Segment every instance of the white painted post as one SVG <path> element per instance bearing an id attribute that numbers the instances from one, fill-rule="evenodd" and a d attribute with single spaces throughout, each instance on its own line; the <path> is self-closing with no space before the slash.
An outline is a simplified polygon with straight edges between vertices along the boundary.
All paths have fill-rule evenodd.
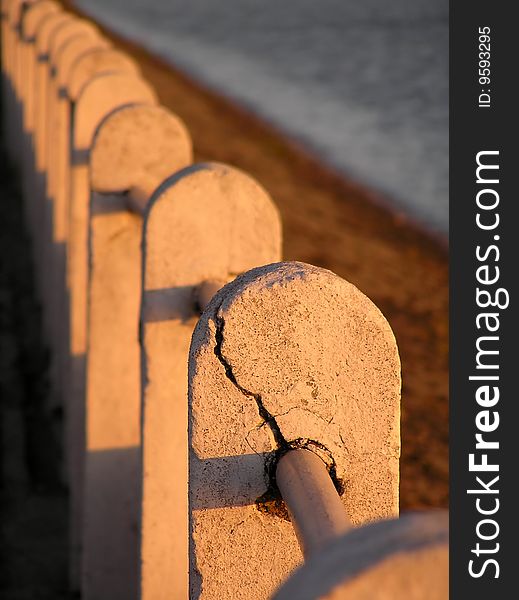
<path id="1" fill-rule="evenodd" d="M 425 513 L 408 514 L 398 519 L 386 520 L 359 527 L 331 543 L 318 554 L 308 561 L 290 577 L 274 595 L 273 600 L 319 600 L 325 598 L 340 600 L 367 598 L 374 600 L 399 599 L 414 600 L 447 600 L 449 596 L 448 515 L 446 511 L 432 511 Z"/>
<path id="2" fill-rule="evenodd" d="M 133 106 L 112 113 L 101 125 L 94 140 L 91 155 L 92 202 L 90 244 L 91 248 L 87 377 L 86 436 L 83 522 L 83 574 L 82 597 L 88 600 L 116 597 L 130 599 L 138 597 L 139 559 L 138 533 L 139 495 L 141 477 L 140 460 L 140 359 L 138 329 L 142 280 L 141 267 L 142 205 L 138 214 L 129 210 L 127 191 L 138 198 L 149 197 L 156 186 L 170 173 L 190 163 L 192 159 L 191 141 L 186 129 L 180 120 L 161 107 Z M 122 76 L 109 76 L 116 80 L 119 88 L 126 82 Z M 80 132 L 81 122 L 78 111 L 76 124 Z"/>
<path id="3" fill-rule="evenodd" d="M 141 315 L 143 408 L 142 452 L 144 477 L 141 510 L 141 600 L 158 600 L 189 597 L 188 507 L 187 412 L 187 358 L 192 332 L 199 316 L 196 303 L 205 303 L 209 291 L 215 292 L 215 281 L 223 283 L 253 266 L 279 260 L 281 251 L 281 227 L 279 215 L 270 197 L 251 177 L 229 166 L 218 164 L 196 164 L 174 175 L 160 187 L 152 199 L 146 220 L 143 245 L 144 259 L 144 283 Z M 219 543 L 219 532 L 214 543 Z"/>
<path id="4" fill-rule="evenodd" d="M 190 352 L 188 413 L 190 590 L 193 597 L 228 599 L 267 599 L 301 560 L 297 539 L 273 481 L 277 457 L 291 448 L 305 448 L 316 453 L 325 461 L 339 488 L 344 487 L 342 498 L 348 517 L 354 525 L 398 514 L 400 383 L 400 365 L 396 343 L 391 329 L 379 310 L 358 289 L 329 271 L 301 263 L 282 263 L 254 269 L 223 288 L 211 301 L 194 331 Z"/>

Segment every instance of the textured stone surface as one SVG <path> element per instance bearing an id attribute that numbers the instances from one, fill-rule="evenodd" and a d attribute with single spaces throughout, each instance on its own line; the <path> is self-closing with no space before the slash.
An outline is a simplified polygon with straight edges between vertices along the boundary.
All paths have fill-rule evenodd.
<path id="1" fill-rule="evenodd" d="M 66 262 L 65 249 L 68 227 L 70 191 L 69 187 L 70 155 L 70 108 L 68 99 L 61 93 L 59 77 L 62 61 L 62 48 L 71 40 L 82 38 L 93 40 L 98 36 L 97 28 L 90 22 L 82 19 L 74 18 L 63 23 L 51 38 L 49 45 L 49 65 L 50 73 L 47 90 L 47 111 L 48 133 L 46 143 L 46 197 L 44 222 L 48 223 L 51 250 L 46 275 L 47 305 L 50 309 L 51 336 L 50 340 L 53 351 L 53 363 L 52 376 L 55 402 L 62 404 L 68 369 L 68 296 L 66 288 Z"/>
<path id="2" fill-rule="evenodd" d="M 24 74 L 22 79 L 24 104 L 24 124 L 27 132 L 32 134 L 34 126 L 34 93 L 36 65 L 35 43 L 34 43 L 37 31 L 43 19 L 47 16 L 59 11 L 59 5 L 55 2 L 51 0 L 41 0 L 26 10 L 22 23 L 23 37 L 25 41 L 22 45 L 21 69 Z"/>
<path id="3" fill-rule="evenodd" d="M 333 542 L 319 555 L 305 563 L 281 588 L 275 595 L 273 600 L 390 600 L 405 598 L 411 600 L 447 600 L 449 596 L 448 533 L 448 515 L 445 511 L 409 515 L 397 520 L 389 520 L 361 527 Z"/>
<path id="4" fill-rule="evenodd" d="M 115 73 L 119 72 L 137 74 L 139 73 L 139 68 L 136 62 L 127 55 L 115 49 L 97 49 L 87 53 L 76 62 L 68 80 L 68 90 L 69 96 L 73 101 L 77 101 L 81 93 L 84 86 L 95 76 L 104 73 Z"/>
<path id="5" fill-rule="evenodd" d="M 61 370 L 60 374 L 61 388 L 67 397 L 66 416 L 66 443 L 68 463 L 68 479 L 70 495 L 70 519 L 69 523 L 70 539 L 70 581 L 72 589 L 79 590 L 80 515 L 81 507 L 81 499 L 78 492 L 82 488 L 80 481 L 83 471 L 81 462 L 85 450 L 77 446 L 84 443 L 84 409 L 79 416 L 76 405 L 70 401 L 74 396 L 70 393 L 73 388 L 70 380 L 83 366 L 83 361 L 78 361 L 77 356 L 70 356 L 70 281 L 65 258 L 65 246 L 69 246 L 69 230 L 71 183 L 71 149 L 72 105 L 67 92 L 67 83 L 75 63 L 83 54 L 93 49 L 109 47 L 109 43 L 94 30 L 85 29 L 76 24 L 76 34 L 59 46 L 55 60 L 55 77 L 54 82 L 55 105 L 53 129 L 54 133 L 51 148 L 54 154 L 55 184 L 54 211 L 54 237 L 57 243 L 64 248 L 57 254 L 58 260 L 62 259 L 59 265 L 58 281 L 55 290 L 61 289 L 61 297 L 62 303 L 59 310 Z M 78 419 L 81 423 L 81 430 L 77 427 Z"/>
<path id="6" fill-rule="evenodd" d="M 291 525 L 260 502 L 261 512 L 254 503 L 270 487 L 264 468 L 275 452 L 290 445 L 309 446 L 333 467 L 344 488 L 343 503 L 352 522 L 356 524 L 398 514 L 398 500 L 400 388 L 400 365 L 396 343 L 390 327 L 378 309 L 357 288 L 328 271 L 300 263 L 282 263 L 252 270 L 224 287 L 212 300 L 193 333 L 189 369 L 191 592 L 194 598 L 267 598 L 302 558 Z"/>
<path id="7" fill-rule="evenodd" d="M 95 131 L 103 118 L 118 107 L 134 103 L 155 104 L 156 100 L 153 92 L 145 82 L 133 76 L 112 74 L 94 78 L 85 88 L 76 106 L 76 118 L 73 124 L 73 136 L 76 142 L 71 177 L 70 232 L 68 242 L 68 276 L 71 298 L 71 315 L 70 320 L 71 352 L 73 356 L 84 355 L 86 350 L 86 319 L 87 253 L 88 207 L 90 195 L 88 162 L 88 155 Z M 109 51 L 101 50 L 89 52 L 87 56 L 96 53 L 102 54 Z"/>
<path id="8" fill-rule="evenodd" d="M 44 319 L 46 334 L 52 348 L 56 353 L 52 356 L 51 379 L 53 393 L 49 395 L 49 407 L 52 411 L 59 406 L 61 394 L 60 383 L 60 357 L 58 352 L 59 338 L 60 305 L 55 298 L 60 296 L 61 282 L 57 282 L 57 265 L 63 262 L 63 248 L 56 242 L 54 234 L 54 208 L 49 186 L 53 162 L 53 158 L 49 152 L 53 131 L 52 117 L 54 106 L 51 95 L 52 77 L 49 59 L 55 40 L 60 38 L 63 31 L 78 19 L 64 12 L 57 12 L 46 18 L 38 29 L 36 40 L 37 63 L 35 96 L 37 100 L 35 107 L 36 120 L 34 145 L 36 156 L 36 174 L 33 197 L 37 207 L 35 221 L 36 243 L 40 288 L 44 309 Z"/>
<path id="9" fill-rule="evenodd" d="M 52 38 L 59 32 L 60 28 L 73 20 L 72 16 L 64 11 L 60 11 L 45 18 L 38 30 L 36 38 L 36 51 L 38 64 L 36 78 L 36 96 L 39 102 L 36 108 L 36 149 L 37 169 L 44 174 L 47 166 L 47 159 L 46 155 L 49 123 L 48 122 L 48 98 L 47 91 L 49 87 L 49 79 L 50 75 L 49 66 L 49 54 Z"/>
<path id="10" fill-rule="evenodd" d="M 144 286 L 141 319 L 143 361 L 143 465 L 144 470 L 142 512 L 142 571 L 141 594 L 143 600 L 162 600 L 187 597 L 189 564 L 187 424 L 187 359 L 192 332 L 198 318 L 195 302 L 195 287 L 207 279 L 227 280 L 253 266 L 279 260 L 281 251 L 281 229 L 279 215 L 269 196 L 252 178 L 240 171 L 221 164 L 205 164 L 188 167 L 165 182 L 153 197 L 145 224 L 144 242 Z"/>
<path id="11" fill-rule="evenodd" d="M 90 243 L 91 253 L 88 316 L 89 327 L 87 372 L 86 441 L 83 538 L 84 546 L 83 597 L 89 600 L 107 597 L 136 598 L 138 594 L 139 567 L 138 522 L 139 509 L 138 502 L 142 476 L 140 466 L 141 413 L 140 378 L 140 354 L 138 330 L 142 283 L 141 258 L 142 216 L 129 212 L 124 194 L 102 194 L 94 187 L 92 197 L 90 223 Z M 192 160 L 191 142 L 186 129 L 179 119 L 164 109 L 147 106 L 134 106 L 113 113 L 101 123 L 91 151 L 92 169 L 97 172 L 98 161 L 110 162 L 115 182 L 125 181 L 130 186 L 142 184 L 141 166 L 147 159 L 154 168 L 147 171 L 145 183 L 155 188 L 166 175 L 188 165 Z M 73 430 L 80 435 L 82 416 L 81 397 L 74 396 Z M 87 270 L 87 255 L 85 246 L 81 271 Z M 77 436 L 71 433 L 71 444 L 77 448 Z M 124 154 L 126 158 L 120 162 L 112 152 Z M 111 191 L 126 191 L 115 184 Z M 86 305 L 86 285 L 82 302 Z"/>
<path id="12" fill-rule="evenodd" d="M 24 40 L 21 51 L 21 69 L 23 73 L 21 95 L 23 99 L 23 154 L 22 158 L 23 190 L 27 219 L 32 235 L 36 237 L 38 226 L 42 223 L 37 219 L 38 209 L 35 202 L 36 179 L 34 171 L 35 154 L 34 156 L 36 107 L 40 105 L 36 103 L 36 75 L 38 67 L 35 39 L 39 28 L 46 17 L 58 12 L 59 5 L 51 0 L 43 0 L 36 3 L 26 11 L 22 22 L 22 28 Z"/>
<path id="13" fill-rule="evenodd" d="M 92 50 L 101 49 L 107 49 L 111 46 L 110 41 L 97 32 L 94 36 L 78 36 L 68 40 L 59 48 L 59 53 L 56 59 L 57 80 L 62 94 L 68 96 L 68 83 L 76 63 L 82 56 Z"/>
<path id="14" fill-rule="evenodd" d="M 101 193 L 121 193 L 135 188 L 146 189 L 150 196 L 156 186 L 177 170 L 192 162 L 192 144 L 188 130 L 181 120 L 165 108 L 158 106 L 132 106 L 122 108 L 111 114 L 103 121 L 96 135 L 90 158 L 90 178 L 92 190 Z"/>
<path id="15" fill-rule="evenodd" d="M 132 74 L 120 73 L 109 73 L 95 76 L 84 86 L 76 102 L 75 115 L 73 131 L 73 153 L 88 152 L 92 143 L 95 131 L 103 119 L 107 117 L 113 110 L 125 105 L 141 103 L 153 105 L 157 103 L 156 94 L 146 81 Z M 82 156 L 73 158 L 77 161 L 81 160 Z"/>
<path id="16" fill-rule="evenodd" d="M 86 452 L 84 469 L 83 550 L 82 597 L 86 600 L 115 597 L 131 600 L 137 598 L 138 565 L 137 526 L 137 502 L 139 486 L 140 404 L 139 391 L 140 387 L 138 331 L 140 264 L 140 235 L 143 219 L 126 211 L 122 211 L 92 216 L 90 289 L 89 298 L 89 349 L 87 365 L 86 424 Z"/>
<path id="17" fill-rule="evenodd" d="M 86 155 L 83 159 L 73 164 L 71 172 L 70 223 L 67 253 L 67 277 L 70 295 L 69 339 L 70 349 L 70 366 L 67 379 L 67 397 L 69 405 L 69 440 L 67 444 L 72 450 L 71 463 L 77 467 L 73 485 L 75 491 L 73 493 L 74 522 L 77 523 L 82 492 L 80 488 L 82 478 L 84 438 L 85 396 L 87 328 L 88 264 L 88 234 L 90 207 L 89 169 Z M 137 80 L 135 84 L 131 76 L 127 88 L 136 93 L 124 96 L 124 85 L 119 93 L 109 97 L 114 103 L 104 103 L 105 110 L 109 112 L 119 106 L 134 102 L 154 102 L 154 96 L 144 82 Z M 90 136 L 83 137 L 81 141 L 88 144 L 83 150 L 89 151 L 95 129 L 99 123 L 91 120 L 86 121 L 88 128 L 83 133 L 89 132 Z M 114 76 L 103 78 L 102 84 L 113 82 L 117 83 L 121 80 Z M 137 278 L 140 278 L 140 259 L 138 254 L 131 254 L 136 257 Z M 133 238 L 137 247 L 140 239 L 140 224 Z M 81 112 L 81 106 L 77 105 L 75 114 L 79 117 Z M 96 99 L 95 91 L 91 99 Z M 99 114 L 100 119 L 105 115 Z"/>
<path id="18" fill-rule="evenodd" d="M 89 21 L 75 18 L 61 26 L 51 40 L 49 46 L 49 64 L 50 74 L 47 91 L 49 131 L 53 134 L 48 136 L 46 153 L 48 157 L 47 170 L 47 195 L 52 204 L 53 214 L 54 240 L 59 241 L 64 241 L 65 235 L 65 196 L 62 182 L 64 167 L 63 162 L 65 158 L 60 150 L 64 145 L 64 135 L 68 134 L 67 141 L 71 133 L 65 130 L 63 113 L 66 109 L 66 98 L 62 98 L 60 92 L 60 78 L 58 74 L 62 65 L 62 47 L 74 39 L 81 38 L 95 39 L 98 34 L 97 29 Z"/>

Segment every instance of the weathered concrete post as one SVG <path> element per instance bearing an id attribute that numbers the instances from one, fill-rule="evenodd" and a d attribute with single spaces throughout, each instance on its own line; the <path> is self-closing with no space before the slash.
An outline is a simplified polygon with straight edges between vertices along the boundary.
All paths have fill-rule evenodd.
<path id="1" fill-rule="evenodd" d="M 59 73 L 61 49 L 69 41 L 80 38 L 88 38 L 93 42 L 98 36 L 98 31 L 91 23 L 78 19 L 71 19 L 62 24 L 51 39 L 49 46 L 49 63 L 50 75 L 48 79 L 47 98 L 47 115 L 49 132 L 45 154 L 47 158 L 46 178 L 47 183 L 44 222 L 47 236 L 46 245 L 49 249 L 48 261 L 45 267 L 47 279 L 45 302 L 49 309 L 51 332 L 50 340 L 53 353 L 51 376 L 55 401 L 61 404 L 63 397 L 63 381 L 66 363 L 68 320 L 65 279 L 66 266 L 66 238 L 68 226 L 68 203 L 69 191 L 64 180 L 66 170 L 64 163 L 70 161 L 69 149 L 70 131 L 63 122 L 70 111 L 66 96 L 59 98 Z"/>
<path id="2" fill-rule="evenodd" d="M 93 78 L 104 74 L 121 73 L 140 75 L 140 70 L 136 62 L 126 54 L 113 48 L 100 49 L 98 48 L 89 51 L 77 59 L 70 74 L 67 86 L 70 99 L 75 103 L 78 99 L 84 86 Z"/>
<path id="3" fill-rule="evenodd" d="M 86 424 L 86 444 L 83 522 L 83 598 L 90 600 L 101 598 L 120 597 L 130 600 L 138 597 L 139 557 L 138 535 L 139 493 L 141 477 L 140 460 L 140 359 L 138 328 L 142 280 L 141 263 L 142 212 L 151 193 L 166 176 L 192 162 L 191 140 L 183 123 L 165 109 L 151 106 L 133 106 L 112 113 L 99 127 L 91 152 L 91 176 L 92 196 L 90 245 L 91 249 Z M 119 89 L 125 80 L 119 75 L 117 81 Z M 81 407 L 76 405 L 76 416 L 81 417 Z M 77 128 L 81 126 L 78 113 Z M 72 434 L 71 445 L 76 443 Z"/>
<path id="4" fill-rule="evenodd" d="M 197 291 L 205 282 L 216 281 L 225 282 L 251 267 L 279 260 L 281 253 L 281 227 L 279 215 L 270 197 L 251 177 L 229 166 L 218 164 L 198 164 L 179 172 L 164 183 L 152 198 L 146 219 L 143 244 L 144 260 L 144 283 L 141 315 L 143 408 L 142 454 L 144 475 L 141 511 L 141 600 L 160 600 L 170 598 L 187 598 L 189 588 L 187 450 L 187 359 L 192 332 L 199 316 L 196 304 L 204 299 Z"/>
<path id="5" fill-rule="evenodd" d="M 2 0 L 0 5 L 1 49 L 1 55 L 2 99 L 2 105 L 6 108 L 9 101 L 10 88 L 9 67 L 10 57 L 8 47 L 9 25 L 9 8 L 10 0 Z M 6 132 L 7 120 L 4 114 L 3 119 L 3 124 L 4 130 Z"/>
<path id="6" fill-rule="evenodd" d="M 90 192 L 88 162 L 89 151 L 97 127 L 104 116 L 95 116 L 90 122 L 82 116 L 84 111 L 88 111 L 88 103 L 96 100 L 95 94 L 81 95 L 82 90 L 87 91 L 89 80 L 81 81 L 90 74 L 90 69 L 83 66 L 91 64 L 91 55 L 101 56 L 104 50 L 94 50 L 82 55 L 75 63 L 69 76 L 68 91 L 72 106 L 71 136 L 73 144 L 69 149 L 71 169 L 70 180 L 70 219 L 67 240 L 67 280 L 70 294 L 68 333 L 69 337 L 67 378 L 64 384 L 67 400 L 66 416 L 67 442 L 70 470 L 72 524 L 71 529 L 71 553 L 77 557 L 71 561 L 71 583 L 76 589 L 79 585 L 79 526 L 83 470 L 85 397 L 87 326 L 88 248 L 88 227 Z M 107 115 L 113 109 L 128 103 L 139 102 L 154 104 L 156 100 L 153 91 L 138 78 L 133 93 L 106 107 Z M 108 63 L 134 73 L 137 69 L 132 60 L 119 53 L 114 55 L 112 50 L 106 51 L 111 59 Z M 76 442 L 70 445 L 70 435 L 77 436 Z M 110 78 L 101 82 L 114 81 Z"/>
<path id="7" fill-rule="evenodd" d="M 322 457 L 339 490 L 349 519 L 354 525 L 398 514 L 400 382 L 400 364 L 394 335 L 382 314 L 357 288 L 327 270 L 300 263 L 281 263 L 251 270 L 223 288 L 212 300 L 195 328 L 190 352 L 188 424 L 189 479 L 181 482 L 184 488 L 189 485 L 189 538 L 185 540 L 185 551 L 190 555 L 190 589 L 193 598 L 267 598 L 302 559 L 292 524 L 288 522 L 273 479 L 277 458 L 292 448 L 306 448 Z"/>
<path id="8" fill-rule="evenodd" d="M 22 98 L 23 76 L 21 69 L 23 44 L 21 32 L 21 25 L 24 14 L 32 2 L 23 2 L 19 0 L 13 0 L 6 6 L 8 26 L 6 45 L 6 50 L 11 91 L 8 95 L 6 108 L 9 115 L 9 120 L 6 124 L 8 145 L 11 155 L 17 163 L 21 165 L 22 155 L 22 145 L 21 141 L 23 129 L 23 102 Z"/>
<path id="9" fill-rule="evenodd" d="M 123 73 L 139 76 L 139 69 L 137 63 L 123 53 L 107 47 L 97 47 L 103 45 L 105 40 L 98 39 L 94 42 L 96 47 L 88 49 L 74 60 L 73 64 L 60 70 L 63 74 L 68 97 L 70 104 L 70 124 L 71 132 L 69 140 L 73 138 L 73 116 L 76 104 L 83 89 L 94 77 L 104 74 Z M 72 204 L 74 171 L 81 170 L 85 174 L 84 164 L 76 169 L 72 163 L 72 146 L 70 142 L 67 150 L 69 169 L 68 181 L 69 195 L 69 216 L 73 207 Z M 67 254 L 70 262 L 70 257 L 74 252 L 71 246 L 71 237 L 70 233 L 67 237 Z M 70 285 L 71 273 L 67 263 L 67 281 Z M 75 218 L 72 217 L 69 227 L 73 224 Z M 85 232 L 87 227 L 85 220 L 84 226 Z M 77 40 L 78 46 L 81 40 Z"/>
<path id="10" fill-rule="evenodd" d="M 53 380 L 58 399 L 63 397 L 68 365 L 69 343 L 68 325 L 69 321 L 69 300 L 66 282 L 66 253 L 69 222 L 69 215 L 71 152 L 70 148 L 72 107 L 67 91 L 67 82 L 70 71 L 78 55 L 68 50 L 70 45 L 82 42 L 79 50 L 108 47 L 107 41 L 100 38 L 97 29 L 86 21 L 76 20 L 66 23 L 53 38 L 49 53 L 51 73 L 48 94 L 49 115 L 53 136 L 48 141 L 47 218 L 52 236 L 51 245 L 53 250 L 51 268 L 53 285 L 49 286 L 51 290 L 49 301 L 53 309 L 53 336 L 54 358 Z"/>
<path id="11" fill-rule="evenodd" d="M 110 44 L 108 40 L 100 36 L 98 32 L 87 27 L 82 23 L 77 23 L 77 34 L 66 40 L 59 48 L 52 64 L 55 74 L 54 78 L 55 92 L 55 103 L 53 128 L 55 133 L 53 143 L 54 181 L 55 190 L 54 203 L 54 209 L 55 239 L 60 243 L 66 243 L 68 226 L 70 187 L 70 145 L 72 112 L 73 104 L 69 94 L 68 83 L 75 64 L 84 54 L 92 50 L 109 48 Z"/>
<path id="12" fill-rule="evenodd" d="M 71 134 L 73 147 L 71 151 L 72 175 L 70 198 L 73 203 L 76 196 L 83 196 L 84 205 L 87 206 L 88 190 L 87 166 L 89 150 L 96 128 L 105 116 L 115 108 L 133 102 L 156 102 L 156 96 L 147 83 L 140 79 L 124 75 L 112 74 L 92 81 L 84 87 L 75 107 L 73 130 Z M 49 332 L 55 348 L 58 352 L 60 347 L 57 342 L 68 329 L 68 323 L 64 324 L 61 314 L 59 319 L 48 319 Z M 52 248 L 54 242 L 53 235 L 46 243 L 52 247 L 47 250 L 44 256 L 43 265 L 47 272 L 52 273 Z M 54 378 L 56 393 L 51 396 L 52 407 L 59 402 L 59 388 L 60 379 L 58 375 Z M 47 305 L 51 305 L 52 293 L 48 290 L 45 297 Z M 59 365 L 60 357 L 56 354 L 54 358 L 55 364 Z"/>
<path id="13" fill-rule="evenodd" d="M 47 158 L 46 154 L 49 132 L 47 94 L 49 75 L 49 46 L 52 38 L 59 28 L 73 18 L 68 14 L 61 11 L 46 16 L 40 23 L 36 35 L 36 61 L 37 65 L 35 82 L 34 129 L 35 176 L 34 180 L 33 201 L 36 226 L 34 230 L 34 247 L 36 256 L 37 276 L 40 291 L 44 304 L 44 325 L 47 337 L 51 339 L 52 329 L 52 324 L 50 319 L 48 301 L 48 287 L 47 283 L 49 259 L 51 252 L 49 226 L 46 218 Z"/>
<path id="14" fill-rule="evenodd" d="M 38 66 L 36 76 L 36 90 L 35 95 L 37 99 L 36 114 L 36 167 L 43 179 L 41 193 L 43 199 L 45 197 L 47 159 L 46 155 L 49 125 L 48 120 L 48 91 L 50 77 L 49 56 L 50 47 L 53 36 L 69 21 L 75 19 L 68 13 L 62 11 L 46 16 L 37 32 L 36 41 L 37 58 Z"/>
<path id="15" fill-rule="evenodd" d="M 77 61 L 71 75 L 68 90 L 74 105 L 71 137 L 72 141 L 71 156 L 70 226 L 67 253 L 67 279 L 70 285 L 71 304 L 70 329 L 70 340 L 72 357 L 84 357 L 86 352 L 86 308 L 88 255 L 87 250 L 88 212 L 90 193 L 88 162 L 90 150 L 96 129 L 103 119 L 115 109 L 133 103 L 156 104 L 156 96 L 151 88 L 134 74 L 115 73 L 96 76 L 79 86 L 77 72 L 84 73 L 83 64 L 90 61 L 91 55 L 101 55 L 106 52 L 112 57 L 114 52 L 110 50 L 90 51 Z M 116 55 L 121 66 L 132 69 L 133 63 L 129 58 L 127 61 Z M 99 105 L 99 114 L 91 114 L 92 104 Z M 111 95 L 104 90 L 114 89 L 115 95 Z"/>
<path id="16" fill-rule="evenodd" d="M 58 187 L 57 182 L 59 167 L 59 154 L 56 150 L 55 138 L 58 139 L 60 135 L 60 118 L 59 109 L 64 107 L 66 99 L 59 96 L 59 80 L 58 70 L 60 66 L 60 59 L 63 46 L 74 39 L 83 38 L 94 40 L 99 36 L 98 30 L 89 21 L 78 19 L 73 19 L 62 26 L 52 38 L 49 47 L 49 63 L 50 75 L 48 81 L 47 95 L 49 123 L 54 135 L 47 140 L 48 147 L 46 153 L 48 160 L 47 196 L 52 205 L 56 205 L 55 201 L 58 195 Z M 56 229 L 63 229 L 62 219 L 58 218 L 58 223 L 54 223 Z M 56 219 L 58 211 L 54 210 L 54 219 Z"/>
<path id="17" fill-rule="evenodd" d="M 9 113 L 9 118 L 5 119 L 4 123 L 7 143 L 6 146 L 11 158 L 14 158 L 13 142 L 15 135 L 15 124 L 12 118 L 13 113 L 16 109 L 15 73 L 16 69 L 16 38 L 17 38 L 15 21 L 19 10 L 19 0 L 8 0 L 3 7 L 2 11 L 4 15 L 3 20 L 4 27 L 2 33 L 2 56 L 3 66 L 6 75 L 5 79 L 6 83 L 4 102 L 6 108 L 5 113 Z"/>
<path id="18" fill-rule="evenodd" d="M 4 106 L 3 117 L 3 128 L 6 138 L 6 149 L 10 156 L 12 153 L 10 146 L 11 135 L 10 128 L 11 124 L 7 115 L 8 111 L 11 110 L 13 100 L 12 99 L 13 92 L 12 79 L 12 55 L 10 37 L 12 34 L 10 20 L 10 8 L 11 0 L 2 0 L 1 9 L 1 21 L 2 33 L 1 37 L 2 65 L 2 105 Z"/>
<path id="19" fill-rule="evenodd" d="M 448 514 L 443 511 L 433 511 L 426 513 L 408 514 L 399 519 L 386 520 L 360 527 L 331 543 L 297 570 L 275 595 L 273 600 L 318 600 L 326 598 L 337 600 L 349 600 L 355 598 L 369 598 L 373 600 L 381 600 L 403 598 L 411 600 L 447 600 L 449 596 L 448 574 Z"/>
<path id="20" fill-rule="evenodd" d="M 34 173 L 35 169 L 34 140 L 35 130 L 36 98 L 35 94 L 37 61 L 36 46 L 36 35 L 40 26 L 45 18 L 59 11 L 59 5 L 52 0 L 42 0 L 32 5 L 26 12 L 22 22 L 22 33 L 24 46 L 22 53 L 22 69 L 25 74 L 23 80 L 24 113 L 23 117 L 24 127 L 22 158 L 23 170 L 23 191 L 25 203 L 27 222 L 34 237 L 36 228 L 42 224 L 35 221 L 35 178 Z"/>

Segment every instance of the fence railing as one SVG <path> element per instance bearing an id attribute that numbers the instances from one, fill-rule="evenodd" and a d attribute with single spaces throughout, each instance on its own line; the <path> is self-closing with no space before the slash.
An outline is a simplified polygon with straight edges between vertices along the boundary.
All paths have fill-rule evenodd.
<path id="1" fill-rule="evenodd" d="M 394 335 L 381 313 L 357 288 L 327 270 L 301 263 L 281 261 L 281 219 L 267 192 L 248 175 L 228 165 L 213 163 L 193 164 L 192 140 L 184 123 L 162 106 L 132 59 L 114 48 L 93 24 L 63 10 L 56 1 L 2 1 L 2 85 L 6 147 L 21 173 L 28 225 L 31 230 L 46 333 L 52 347 L 52 393 L 48 408 L 62 407 L 65 415 L 64 475 L 70 491 L 70 582 L 86 599 L 239 598 L 351 598 L 391 590 L 394 598 L 446 598 L 447 524 L 445 514 L 413 515 L 397 520 L 400 440 L 400 363 Z M 307 563 L 288 578 L 304 557 Z"/>

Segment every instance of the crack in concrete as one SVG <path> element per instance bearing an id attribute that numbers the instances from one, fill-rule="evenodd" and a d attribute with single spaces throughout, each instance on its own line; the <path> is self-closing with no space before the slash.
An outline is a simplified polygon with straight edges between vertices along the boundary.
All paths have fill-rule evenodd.
<path id="1" fill-rule="evenodd" d="M 287 450 L 291 447 L 284 437 L 279 426 L 276 421 L 274 416 L 269 412 L 263 403 L 261 395 L 248 390 L 239 384 L 234 374 L 232 366 L 223 355 L 222 348 L 224 337 L 224 332 L 225 322 L 224 318 L 215 314 L 214 319 L 216 326 L 215 338 L 216 342 L 214 353 L 217 358 L 224 368 L 226 376 L 243 395 L 255 401 L 258 409 L 259 416 L 269 428 L 273 436 L 278 449 L 281 450 Z"/>

